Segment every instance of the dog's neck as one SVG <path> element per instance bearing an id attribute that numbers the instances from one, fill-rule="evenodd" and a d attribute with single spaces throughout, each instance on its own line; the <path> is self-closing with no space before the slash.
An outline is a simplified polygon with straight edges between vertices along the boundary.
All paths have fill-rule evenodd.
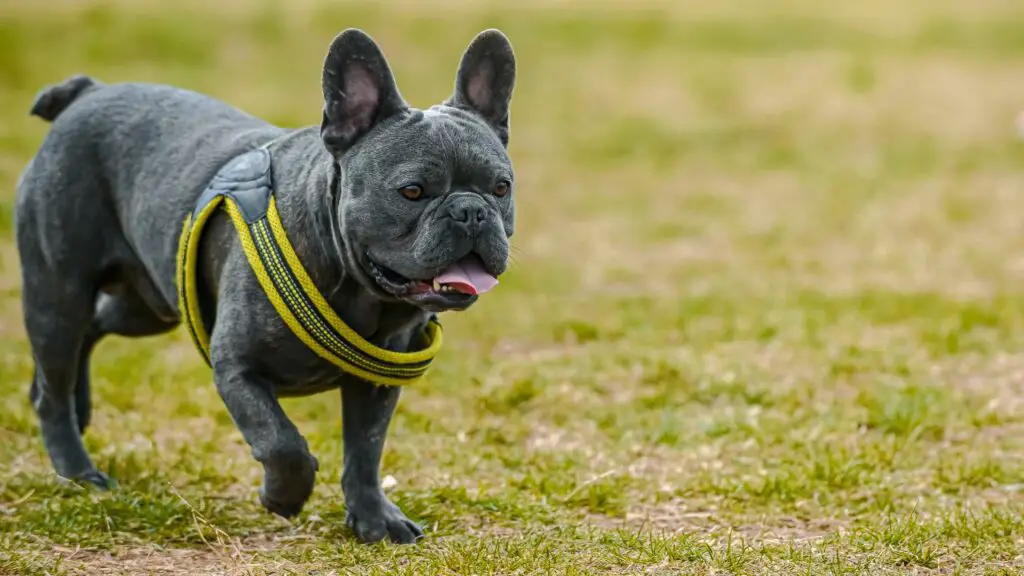
<path id="1" fill-rule="evenodd" d="M 405 303 L 383 301 L 363 285 L 354 269 L 357 265 L 339 228 L 338 213 L 340 168 L 321 143 L 318 130 L 310 128 L 295 132 L 271 147 L 273 162 L 275 192 L 281 217 L 288 235 L 298 256 L 319 290 L 343 321 L 365 338 L 383 347 L 401 347 L 407 338 L 401 338 L 427 321 L 429 315 L 420 309 Z"/>

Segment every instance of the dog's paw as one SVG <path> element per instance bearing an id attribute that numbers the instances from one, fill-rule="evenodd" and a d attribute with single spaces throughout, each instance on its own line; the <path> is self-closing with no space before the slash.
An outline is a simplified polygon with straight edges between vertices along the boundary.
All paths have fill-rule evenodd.
<path id="1" fill-rule="evenodd" d="M 382 495 L 381 495 L 367 501 L 350 504 L 348 511 L 346 522 L 356 535 L 358 539 L 365 543 L 375 543 L 387 538 L 392 542 L 400 544 L 413 544 L 424 536 L 422 528 L 407 518 L 401 510 Z"/>
<path id="2" fill-rule="evenodd" d="M 319 464 L 315 457 L 307 453 L 265 463 L 264 483 L 259 492 L 259 498 L 262 505 L 269 511 L 285 518 L 290 518 L 299 514 L 312 493 Z"/>
<path id="3" fill-rule="evenodd" d="M 116 481 L 96 469 L 75 475 L 72 478 L 60 477 L 62 481 L 71 484 L 90 487 L 104 491 L 114 490 L 117 486 Z"/>
<path id="4" fill-rule="evenodd" d="M 261 503 L 268 511 L 285 518 L 291 518 L 299 514 L 305 505 L 306 499 L 287 501 L 289 500 L 279 500 L 267 495 L 265 486 L 260 488 L 259 497 Z"/>

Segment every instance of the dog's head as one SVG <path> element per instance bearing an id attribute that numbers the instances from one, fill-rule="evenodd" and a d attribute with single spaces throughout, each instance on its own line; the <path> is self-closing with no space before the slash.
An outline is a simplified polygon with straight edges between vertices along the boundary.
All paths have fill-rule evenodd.
<path id="1" fill-rule="evenodd" d="M 415 110 L 404 102 L 384 55 L 372 39 L 360 30 L 350 29 L 340 34 L 330 46 L 323 73 L 324 111 L 321 132 L 324 143 L 342 168 L 336 219 L 343 240 L 346 263 L 369 290 L 385 300 L 402 300 L 433 312 L 465 309 L 496 284 L 509 261 L 509 242 L 514 226 L 514 175 L 507 151 L 510 101 L 514 85 L 515 59 L 509 40 L 498 30 L 483 31 L 470 43 L 457 70 L 453 94 L 446 101 L 427 110 Z"/>

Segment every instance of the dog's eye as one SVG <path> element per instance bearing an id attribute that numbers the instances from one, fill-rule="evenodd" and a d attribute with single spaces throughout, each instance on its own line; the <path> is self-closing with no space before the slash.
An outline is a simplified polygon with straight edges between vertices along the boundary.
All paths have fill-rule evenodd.
<path id="1" fill-rule="evenodd" d="M 508 192 L 510 187 L 508 182 L 502 181 L 497 184 L 494 191 L 495 195 L 501 197 L 505 196 Z"/>
<path id="2" fill-rule="evenodd" d="M 418 200 L 422 196 L 423 192 L 422 188 L 418 185 L 413 184 L 401 187 L 398 191 L 407 199 L 412 200 Z"/>

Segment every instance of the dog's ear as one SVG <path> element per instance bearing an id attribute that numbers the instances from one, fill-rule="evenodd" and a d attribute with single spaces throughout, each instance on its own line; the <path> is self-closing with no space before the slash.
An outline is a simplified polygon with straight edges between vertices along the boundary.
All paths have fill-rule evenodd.
<path id="1" fill-rule="evenodd" d="M 477 35 L 469 45 L 462 58 L 457 73 L 454 93 L 444 104 L 475 111 L 494 128 L 503 144 L 507 146 L 509 135 L 509 110 L 515 80 L 516 68 L 514 53 L 509 39 L 497 29 L 488 29 Z"/>
<path id="2" fill-rule="evenodd" d="M 346 151 L 379 122 L 408 108 L 397 88 L 396 82 L 385 57 L 375 42 L 364 32 L 358 29 L 347 29 L 335 38 L 330 47 L 324 64 L 322 85 L 325 103 L 321 128 L 321 136 L 326 146 L 335 156 L 339 156 Z"/>

